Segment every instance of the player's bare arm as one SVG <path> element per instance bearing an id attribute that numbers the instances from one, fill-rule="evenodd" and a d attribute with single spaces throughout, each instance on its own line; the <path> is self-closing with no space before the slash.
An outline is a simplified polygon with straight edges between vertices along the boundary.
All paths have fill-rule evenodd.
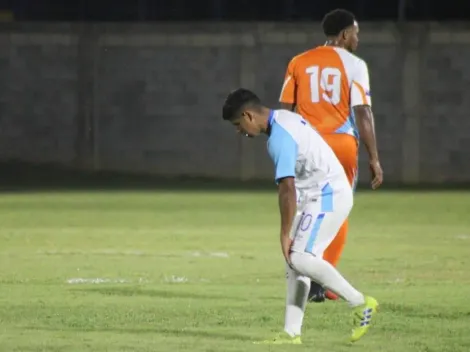
<path id="1" fill-rule="evenodd" d="M 295 217 L 297 204 L 296 203 L 296 192 L 295 185 L 293 177 L 286 177 L 280 180 L 278 188 L 279 194 L 279 206 L 281 218 L 281 225 L 280 238 L 282 251 L 286 260 L 290 265 L 290 254 L 289 254 L 292 242 L 290 238 L 290 233 Z"/>
<path id="2" fill-rule="evenodd" d="M 374 119 L 371 107 L 367 105 L 354 106 L 354 112 L 359 133 L 369 155 L 369 162 L 372 174 L 372 188 L 376 189 L 383 183 L 383 172 L 380 164 L 376 140 Z"/>

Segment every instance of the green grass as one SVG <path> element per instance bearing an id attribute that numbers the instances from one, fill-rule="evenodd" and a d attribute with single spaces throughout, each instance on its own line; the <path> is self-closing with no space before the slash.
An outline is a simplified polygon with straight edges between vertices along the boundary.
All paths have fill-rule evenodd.
<path id="1" fill-rule="evenodd" d="M 375 325 L 364 339 L 351 347 L 345 343 L 350 330 L 349 309 L 343 301 L 309 305 L 306 314 L 302 346 L 256 346 L 251 341 L 269 337 L 283 327 L 285 285 L 284 266 L 278 243 L 278 211 L 275 193 L 211 192 L 158 192 L 84 193 L 2 194 L 0 201 L 0 351 L 117 351 L 348 351 L 453 352 L 470 350 L 469 324 L 470 320 L 470 196 L 465 193 L 416 193 L 358 192 L 351 220 L 349 240 L 339 268 L 356 287 L 376 297 L 381 302 L 381 310 Z M 66 281 L 74 278 L 97 278 L 128 281 L 94 284 L 71 284 Z"/>

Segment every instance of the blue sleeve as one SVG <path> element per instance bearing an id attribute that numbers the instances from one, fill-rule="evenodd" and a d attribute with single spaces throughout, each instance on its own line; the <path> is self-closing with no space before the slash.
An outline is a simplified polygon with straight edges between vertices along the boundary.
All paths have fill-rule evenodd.
<path id="1" fill-rule="evenodd" d="M 272 127 L 271 134 L 268 141 L 268 152 L 274 164 L 275 170 L 275 180 L 277 184 L 280 179 L 287 177 L 295 177 L 295 167 L 297 158 L 298 148 L 297 144 L 289 133 L 277 123 L 274 123 Z"/>

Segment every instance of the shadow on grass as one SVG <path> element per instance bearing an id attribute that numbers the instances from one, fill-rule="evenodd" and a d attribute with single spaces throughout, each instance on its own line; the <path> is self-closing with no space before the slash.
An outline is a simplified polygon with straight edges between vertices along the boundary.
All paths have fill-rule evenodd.
<path id="1" fill-rule="evenodd" d="M 229 332 L 188 329 L 184 328 L 178 329 L 174 329 L 162 328 L 157 326 L 153 327 L 139 327 L 133 328 L 111 327 L 97 327 L 93 328 L 83 327 L 44 327 L 30 326 L 25 329 L 36 331 L 49 331 L 54 332 L 59 331 L 64 332 L 68 331 L 75 332 L 103 332 L 137 334 L 159 334 L 164 336 L 185 337 L 191 337 L 204 338 L 228 340 L 249 341 L 253 341 L 256 339 L 252 336 Z"/>
<path id="2" fill-rule="evenodd" d="M 223 300 L 244 301 L 244 299 L 221 295 L 205 294 L 200 294 L 192 292 L 185 292 L 173 290 L 140 289 L 140 288 L 107 287 L 105 288 L 78 288 L 70 289 L 79 292 L 95 293 L 110 296 L 133 297 L 137 296 L 146 297 L 154 297 L 172 299 L 188 299 L 211 300 L 216 300 L 218 299 Z"/>
<path id="3" fill-rule="evenodd" d="M 416 305 L 394 304 L 389 304 L 385 303 L 380 305 L 381 312 L 388 312 L 393 313 L 411 318 L 432 319 L 443 320 L 441 319 L 456 320 L 463 320 L 468 321 L 470 318 L 470 309 L 465 309 L 460 311 L 437 307 L 431 306 L 419 306 L 419 309 Z"/>

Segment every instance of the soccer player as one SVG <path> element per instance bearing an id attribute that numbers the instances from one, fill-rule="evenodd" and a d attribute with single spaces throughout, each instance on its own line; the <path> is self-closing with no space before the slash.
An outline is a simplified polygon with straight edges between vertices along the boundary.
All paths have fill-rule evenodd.
<path id="1" fill-rule="evenodd" d="M 374 298 L 365 296 L 357 290 L 330 264 L 322 258 L 323 253 L 336 235 L 340 227 L 347 217 L 353 205 L 353 191 L 343 168 L 332 150 L 317 132 L 298 114 L 285 110 L 272 110 L 262 105 L 259 98 L 249 90 L 239 89 L 228 95 L 223 108 L 223 119 L 232 123 L 240 133 L 249 137 L 256 137 L 263 133 L 268 136 L 267 149 L 275 167 L 275 180 L 278 185 L 279 201 L 281 220 L 280 239 L 282 252 L 286 262 L 287 278 L 287 293 L 284 331 L 273 339 L 260 342 L 270 344 L 301 344 L 301 330 L 311 279 L 319 283 L 347 301 L 353 309 L 354 323 L 351 338 L 353 342 L 361 338 L 367 331 L 379 304 Z"/>
<path id="2" fill-rule="evenodd" d="M 299 113 L 318 131 L 333 150 L 345 170 L 349 182 L 354 190 L 357 181 L 358 171 L 357 161 L 359 146 L 358 140 L 360 136 L 369 154 L 369 163 L 372 174 L 372 189 L 379 187 L 384 179 L 377 149 L 373 116 L 371 105 L 368 68 L 363 60 L 352 54 L 357 49 L 359 28 L 353 14 L 346 10 L 338 9 L 325 15 L 322 23 L 323 31 L 327 38 L 325 45 L 317 47 L 295 56 L 288 65 L 280 97 L 282 108 Z M 347 218 L 324 254 L 324 259 L 336 267 L 343 251 L 348 231 L 348 223 Z M 323 289 L 320 284 L 312 282 L 308 300 L 322 303 L 326 298 L 337 299 L 336 295 Z"/>

